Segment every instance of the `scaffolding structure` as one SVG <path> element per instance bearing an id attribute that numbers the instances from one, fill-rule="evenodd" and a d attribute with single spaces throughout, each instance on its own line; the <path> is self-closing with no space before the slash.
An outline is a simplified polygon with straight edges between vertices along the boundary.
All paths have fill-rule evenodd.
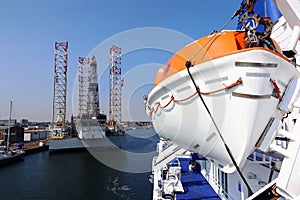
<path id="1" fill-rule="evenodd" d="M 87 111 L 89 115 L 96 116 L 100 113 L 99 102 L 99 98 L 98 81 L 97 64 L 95 56 L 92 56 L 88 72 L 89 74 L 88 88 L 87 103 Z"/>
<path id="2" fill-rule="evenodd" d="M 68 41 L 64 42 L 55 42 L 54 51 L 55 56 L 54 61 L 54 89 L 53 102 L 53 106 L 52 125 L 56 126 L 61 127 L 65 126 L 66 120 L 66 98 L 67 76 L 67 70 L 68 48 Z"/>
<path id="3" fill-rule="evenodd" d="M 87 101 L 88 90 L 87 92 L 88 84 L 88 71 L 87 73 L 88 68 L 87 66 L 90 62 L 90 58 L 80 57 L 78 59 L 78 73 L 79 89 L 78 104 L 79 102 L 78 112 L 78 116 L 81 117 L 83 116 L 81 115 L 87 114 Z"/>
<path id="4" fill-rule="evenodd" d="M 97 64 L 95 56 L 92 56 L 92 58 L 80 57 L 78 59 L 78 70 L 79 76 L 78 74 L 79 86 L 79 101 L 78 116 L 82 118 L 83 116 L 87 117 L 88 115 L 88 118 L 95 117 L 100 113 L 99 102 L 98 77 L 97 68 Z"/>
<path id="5" fill-rule="evenodd" d="M 121 89 L 123 85 L 123 80 L 121 77 L 121 48 L 119 48 L 113 45 L 110 49 L 110 105 L 109 114 L 110 122 L 119 125 L 121 122 Z"/>

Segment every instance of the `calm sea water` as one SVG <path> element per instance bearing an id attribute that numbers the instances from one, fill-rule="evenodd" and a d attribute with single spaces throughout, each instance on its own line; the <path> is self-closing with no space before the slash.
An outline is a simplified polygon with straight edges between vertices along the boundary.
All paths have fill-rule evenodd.
<path id="1" fill-rule="evenodd" d="M 88 151 L 59 153 L 51 154 L 47 151 L 27 156 L 23 161 L 6 166 L 0 168 L 0 200 L 13 199 L 66 199 L 101 199 L 105 200 L 124 199 L 128 200 L 147 199 L 152 199 L 152 184 L 147 180 L 151 172 L 137 173 L 131 173 L 119 171 L 111 168 L 103 164 L 93 157 Z M 122 145 L 122 149 L 128 149 L 132 152 L 148 152 L 155 151 L 158 138 L 153 129 L 142 130 L 128 131 L 126 138 L 126 144 Z M 130 165 L 138 165 L 139 162 L 151 166 L 151 162 L 146 163 L 142 160 L 138 160 Z"/>

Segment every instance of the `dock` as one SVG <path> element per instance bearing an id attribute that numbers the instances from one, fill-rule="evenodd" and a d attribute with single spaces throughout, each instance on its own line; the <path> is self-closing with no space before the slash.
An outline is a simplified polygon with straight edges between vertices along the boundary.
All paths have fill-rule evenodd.
<path id="1" fill-rule="evenodd" d="M 49 146 L 48 142 L 34 141 L 30 142 L 24 142 L 24 144 L 22 150 L 26 151 L 25 152 L 25 156 L 36 153 L 49 150 Z M 14 145 L 16 145 L 15 143 Z"/>

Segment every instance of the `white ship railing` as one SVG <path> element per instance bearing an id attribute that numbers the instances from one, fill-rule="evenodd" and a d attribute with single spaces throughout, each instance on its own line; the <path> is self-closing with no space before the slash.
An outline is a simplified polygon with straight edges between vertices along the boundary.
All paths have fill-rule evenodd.
<path id="1" fill-rule="evenodd" d="M 209 172 L 208 174 L 205 170 L 205 174 L 202 173 L 203 175 L 210 184 L 212 184 L 211 186 L 213 187 L 215 191 L 221 199 L 226 200 L 235 200 L 235 198 L 234 198 L 228 193 L 223 189 L 222 185 L 218 183 L 218 180 L 210 177 Z M 217 188 L 217 192 L 216 190 Z"/>

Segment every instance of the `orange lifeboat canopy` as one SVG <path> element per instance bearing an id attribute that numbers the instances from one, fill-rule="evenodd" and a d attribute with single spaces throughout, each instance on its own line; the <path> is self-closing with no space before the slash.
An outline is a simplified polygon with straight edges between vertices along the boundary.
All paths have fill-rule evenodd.
<path id="1" fill-rule="evenodd" d="M 254 48 L 248 48 L 246 49 L 244 41 L 245 35 L 245 31 L 224 31 L 219 33 L 206 36 L 197 40 L 181 49 L 162 67 L 158 70 L 154 84 L 154 87 L 167 78 L 171 76 L 176 73 L 186 69 L 185 65 L 186 61 L 191 60 L 194 66 L 195 65 L 211 60 L 221 57 L 239 52 L 242 50 L 249 50 Z M 277 52 L 281 52 L 277 43 L 274 40 L 273 42 L 277 50 Z M 253 47 L 256 48 L 260 48 L 267 49 L 262 47 Z M 272 50 L 266 49 L 270 51 Z"/>

